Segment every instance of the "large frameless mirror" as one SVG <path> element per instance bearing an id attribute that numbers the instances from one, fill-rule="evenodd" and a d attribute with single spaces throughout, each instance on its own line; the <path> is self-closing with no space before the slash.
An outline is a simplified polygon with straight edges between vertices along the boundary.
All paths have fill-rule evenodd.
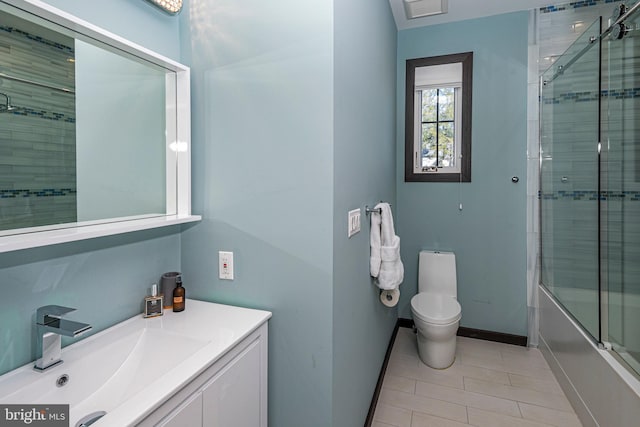
<path id="1" fill-rule="evenodd" d="M 187 195 L 179 196 L 181 160 L 187 169 L 189 156 L 188 68 L 120 39 L 110 40 L 111 35 L 100 30 L 83 28 L 83 22 L 68 16 L 58 17 L 55 10 L 37 2 L 12 1 L 0 2 L 0 236 L 102 223 L 191 213 Z"/>

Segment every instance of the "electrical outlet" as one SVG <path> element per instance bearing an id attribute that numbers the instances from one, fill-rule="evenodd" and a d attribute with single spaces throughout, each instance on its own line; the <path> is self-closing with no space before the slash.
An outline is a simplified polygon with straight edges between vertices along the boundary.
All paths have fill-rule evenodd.
<path id="1" fill-rule="evenodd" d="M 348 212 L 348 236 L 349 238 L 360 231 L 361 227 L 360 224 L 361 210 L 359 207 L 358 209 L 352 210 Z"/>
<path id="2" fill-rule="evenodd" d="M 234 280 L 234 273 L 233 252 L 223 251 L 219 251 L 219 278 L 225 280 Z"/>

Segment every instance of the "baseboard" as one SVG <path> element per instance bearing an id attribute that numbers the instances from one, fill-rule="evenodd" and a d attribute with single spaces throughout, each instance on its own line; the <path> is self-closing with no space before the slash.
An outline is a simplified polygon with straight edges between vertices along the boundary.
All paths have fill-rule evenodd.
<path id="1" fill-rule="evenodd" d="M 398 318 L 397 323 L 399 327 L 409 328 L 413 328 L 414 327 L 414 323 L 412 319 L 400 318 Z"/>
<path id="2" fill-rule="evenodd" d="M 457 333 L 458 336 L 480 339 L 490 341 L 522 346 L 527 346 L 527 337 L 523 336 L 497 332 L 477 329 L 464 327 L 459 327 Z M 400 318 L 399 317 L 398 322 L 399 327 L 414 328 L 414 323 L 412 319 Z"/>
<path id="3" fill-rule="evenodd" d="M 378 400 L 381 391 L 384 378 L 394 344 L 398 331 L 399 327 L 407 327 L 400 324 L 409 319 L 397 319 L 385 356 L 374 392 L 368 413 L 365 422 L 364 427 L 371 427 L 373 422 L 374 415 Z"/>
<path id="4" fill-rule="evenodd" d="M 525 336 L 515 335 L 504 333 L 489 331 L 476 329 L 463 327 L 459 327 L 457 333 L 458 336 L 473 338 L 496 342 L 522 346 L 527 346 L 527 337 Z"/>

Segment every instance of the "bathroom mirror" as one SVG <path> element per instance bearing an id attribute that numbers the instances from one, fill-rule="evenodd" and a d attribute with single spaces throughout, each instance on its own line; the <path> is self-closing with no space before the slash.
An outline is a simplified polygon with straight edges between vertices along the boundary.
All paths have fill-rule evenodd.
<path id="1" fill-rule="evenodd" d="M 190 215 L 190 154 L 189 69 L 181 65 L 38 1 L 1 0 L 0 9 L 0 236 L 4 236 L 143 219 Z"/>

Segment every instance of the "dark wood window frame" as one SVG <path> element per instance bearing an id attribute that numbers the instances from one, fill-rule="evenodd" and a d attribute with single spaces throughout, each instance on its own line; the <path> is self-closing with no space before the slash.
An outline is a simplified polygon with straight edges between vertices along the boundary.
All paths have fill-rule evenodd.
<path id="1" fill-rule="evenodd" d="M 405 182 L 471 182 L 471 124 L 472 108 L 473 52 L 462 53 L 406 60 L 405 119 Z M 462 63 L 461 142 L 461 154 L 460 173 L 446 173 L 436 172 L 414 173 L 414 138 L 415 72 L 416 68 L 452 63 Z"/>

